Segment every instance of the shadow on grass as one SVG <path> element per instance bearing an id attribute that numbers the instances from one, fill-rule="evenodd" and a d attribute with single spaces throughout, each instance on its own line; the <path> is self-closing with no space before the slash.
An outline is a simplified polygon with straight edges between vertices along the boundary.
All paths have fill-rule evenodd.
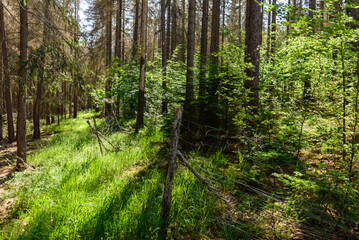
<path id="1" fill-rule="evenodd" d="M 139 202 L 135 204 L 143 205 L 140 213 L 131 213 L 130 207 L 127 207 L 131 201 L 131 197 L 141 192 L 145 182 L 151 175 L 147 174 L 150 171 L 147 167 L 139 172 L 129 180 L 120 193 L 116 192 L 112 193 L 103 203 L 100 210 L 90 219 L 85 223 L 79 231 L 79 235 L 83 238 L 88 239 L 137 239 L 152 238 L 148 234 L 157 228 L 158 214 L 159 205 L 160 201 L 159 196 L 161 196 L 162 190 L 160 185 L 152 187 L 146 196 L 147 200 L 143 203 Z M 124 212 L 125 216 L 124 219 L 120 219 Z"/>

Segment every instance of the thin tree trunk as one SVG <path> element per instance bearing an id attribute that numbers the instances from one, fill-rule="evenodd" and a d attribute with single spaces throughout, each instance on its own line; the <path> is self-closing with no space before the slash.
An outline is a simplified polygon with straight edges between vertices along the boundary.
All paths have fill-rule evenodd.
<path id="1" fill-rule="evenodd" d="M 0 139 L 1 143 L 3 140 L 3 112 L 4 102 L 3 104 L 4 98 L 3 94 L 4 96 L 3 85 L 4 87 L 3 80 L 3 73 L 2 68 L 3 70 L 2 54 L 1 47 L 0 49 L 0 55 L 1 53 L 0 60 Z M 0 13 L 1 15 L 1 11 Z M 1 28 L 0 30 L 1 32 Z M 0 4 L 1 5 L 1 2 Z M 1 6 L 0 7 L 1 9 Z"/>
<path id="2" fill-rule="evenodd" d="M 210 103 L 208 114 L 207 112 L 208 125 L 215 127 L 218 127 L 218 118 L 217 114 L 218 110 L 218 98 L 217 93 L 219 81 L 218 76 L 218 57 L 217 53 L 219 52 L 220 34 L 220 9 L 221 7 L 220 0 L 213 0 L 212 17 L 211 35 L 210 56 L 210 80 L 208 92 L 209 96 L 209 105 Z"/>
<path id="3" fill-rule="evenodd" d="M 276 45 L 276 24 L 277 12 L 276 3 L 277 5 L 277 0 L 273 0 L 273 5 L 275 6 L 272 12 L 272 19 L 271 40 L 271 51 L 272 55 L 274 54 Z"/>
<path id="4" fill-rule="evenodd" d="M 271 13 L 273 12 L 269 11 L 268 13 L 267 32 L 267 59 L 271 58 L 270 57 L 271 47 Z M 271 5 L 271 0 L 267 0 L 269 1 L 268 4 Z"/>
<path id="5" fill-rule="evenodd" d="M 145 79 L 146 53 L 146 49 L 147 19 L 147 0 L 142 0 L 141 26 L 141 47 L 140 68 L 139 90 L 138 99 L 138 107 L 136 123 L 136 131 L 144 127 L 144 119 L 145 97 Z"/>
<path id="6" fill-rule="evenodd" d="M 186 17 L 185 11 L 186 9 L 185 4 L 185 0 L 182 0 L 182 37 L 181 35 L 182 40 L 181 55 L 181 61 L 184 62 L 185 62 L 185 53 L 186 45 L 185 47 L 186 42 L 185 35 L 185 15 Z"/>
<path id="7" fill-rule="evenodd" d="M 19 66 L 20 68 L 19 74 L 20 72 L 18 99 L 18 104 L 17 127 L 17 158 L 16 169 L 22 169 L 25 167 L 26 159 L 26 93 L 27 71 L 27 61 L 28 27 L 28 20 L 27 16 L 28 6 L 26 0 L 20 0 L 20 24 L 21 22 L 20 31 L 20 62 Z"/>
<path id="8" fill-rule="evenodd" d="M 207 0 L 203 0 L 202 13 L 202 21 L 201 38 L 200 59 L 200 65 L 199 86 L 199 122 L 203 124 L 206 122 L 204 122 L 205 116 L 205 105 L 206 84 L 206 67 L 207 61 L 208 39 L 208 29 L 209 1 Z"/>
<path id="9" fill-rule="evenodd" d="M 222 6 L 222 28 L 220 32 L 221 32 L 221 39 L 222 37 L 221 41 L 222 45 L 224 42 L 224 36 L 225 38 L 224 34 L 225 22 L 226 6 L 226 1 L 224 0 L 222 0 L 223 5 Z"/>
<path id="10" fill-rule="evenodd" d="M 193 88 L 193 76 L 194 72 L 193 70 L 194 64 L 195 42 L 195 23 L 196 5 L 196 1 L 194 0 L 189 0 L 188 21 L 188 27 L 187 58 L 187 67 L 186 88 L 185 109 L 185 116 L 187 117 L 191 116 L 192 112 L 192 106 L 194 97 Z"/>
<path id="11" fill-rule="evenodd" d="M 306 77 L 304 81 L 304 92 L 303 90 L 304 99 L 309 100 L 311 97 L 311 83 L 308 77 Z M 316 0 L 310 0 L 309 3 L 309 10 L 308 15 L 311 20 L 314 18 L 314 12 L 316 9 Z M 315 32 L 315 28 L 314 25 L 316 24 L 311 24 L 313 34 Z"/>
<path id="12" fill-rule="evenodd" d="M 135 9 L 134 22 L 133 39 L 133 48 L 132 57 L 136 60 L 137 60 L 138 42 L 138 37 L 139 19 L 139 0 L 135 0 Z"/>
<path id="13" fill-rule="evenodd" d="M 123 15 L 122 13 L 123 20 L 123 24 L 122 24 L 123 26 L 122 35 L 123 33 L 122 38 L 122 62 L 125 63 L 125 28 L 126 20 L 125 11 L 126 5 L 125 7 L 125 2 L 123 2 L 123 8 L 122 6 Z"/>
<path id="14" fill-rule="evenodd" d="M 164 92 L 162 100 L 162 113 L 167 113 L 167 104 L 166 94 L 167 84 L 166 77 L 167 57 L 167 53 L 166 34 L 166 21 L 165 17 L 166 11 L 166 0 L 161 0 L 161 38 L 162 58 L 162 73 L 163 77 L 162 86 Z"/>
<path id="15" fill-rule="evenodd" d="M 209 11 L 208 13 L 209 7 L 209 1 L 207 0 L 203 0 L 202 15 L 202 19 L 201 40 L 201 45 L 200 54 L 201 58 L 200 61 L 201 61 L 200 68 L 200 75 L 199 92 L 199 96 L 204 98 L 206 89 L 205 76 L 205 67 L 207 60 L 208 40 L 208 19 Z"/>
<path id="16" fill-rule="evenodd" d="M 291 24 L 290 17 L 290 9 L 289 9 L 291 4 L 291 0 L 288 0 L 287 6 L 288 4 L 287 18 L 288 26 L 287 24 L 286 32 L 287 36 L 289 35 L 290 31 L 290 22 Z"/>
<path id="17" fill-rule="evenodd" d="M 122 25 L 122 0 L 117 0 L 117 4 L 116 23 L 116 29 L 115 48 L 115 57 L 117 61 L 120 61 L 121 59 L 121 39 L 122 33 L 121 35 Z"/>
<path id="18" fill-rule="evenodd" d="M 108 13 L 107 18 L 108 16 L 106 27 L 107 36 L 106 37 L 106 48 L 107 54 L 106 58 L 107 62 L 107 68 L 111 68 L 112 58 L 112 16 L 111 12 L 113 6 L 112 1 L 110 1 L 108 7 Z M 110 98 L 111 84 L 111 80 L 112 79 L 108 78 L 105 84 L 105 86 L 106 98 Z M 107 116 L 111 115 L 111 105 L 107 100 L 105 103 L 105 116 Z M 134 43 L 136 46 L 137 44 Z"/>
<path id="19" fill-rule="evenodd" d="M 0 2 L 0 39 L 2 43 L 2 53 L 3 69 L 4 75 L 5 95 L 6 111 L 7 115 L 8 131 L 8 142 L 11 143 L 15 141 L 14 126 L 13 118 L 12 101 L 11 93 L 10 76 L 10 72 L 8 56 L 7 38 L 6 33 L 4 16 L 4 12 L 2 0 Z M 1 68 L 0 71 L 2 71 Z"/>
<path id="20" fill-rule="evenodd" d="M 259 97 L 259 93 L 258 89 L 259 83 L 259 57 L 260 57 L 258 48 L 260 44 L 261 35 L 260 28 L 261 23 L 260 14 L 260 7 L 257 1 L 253 0 L 247 0 L 246 15 L 246 36 L 245 41 L 247 47 L 245 51 L 245 60 L 247 63 L 251 63 L 253 67 L 246 69 L 246 73 L 250 80 L 245 81 L 244 88 L 250 91 L 248 103 L 246 107 L 248 112 L 252 114 L 258 114 Z"/>
<path id="21" fill-rule="evenodd" d="M 243 0 L 239 0 L 239 7 L 238 11 L 239 15 L 238 20 L 239 32 L 238 36 L 239 34 L 239 41 L 241 45 L 242 43 L 242 5 L 241 5 Z"/>
<path id="22" fill-rule="evenodd" d="M 39 74 L 39 78 L 37 86 L 37 91 L 35 101 L 33 108 L 33 123 L 34 127 L 33 134 L 33 139 L 40 139 L 41 135 L 40 130 L 40 119 L 42 91 L 44 78 L 44 67 L 46 56 L 46 48 L 48 36 L 48 29 L 46 25 L 47 24 L 44 24 L 43 35 L 44 36 L 43 41 L 43 46 L 42 44 L 43 51 L 40 60 Z M 45 6 L 44 10 L 46 19 L 49 19 L 49 0 L 45 0 Z"/>
<path id="23" fill-rule="evenodd" d="M 78 79 L 78 68 L 76 64 L 74 71 L 74 92 L 73 101 L 74 105 L 73 118 L 77 118 L 78 110 L 78 90 L 79 86 Z M 74 38 L 76 46 L 77 46 L 78 45 L 78 30 L 79 18 L 78 14 L 79 8 L 79 0 L 75 0 L 75 16 L 76 24 L 74 34 Z M 76 62 L 78 59 L 78 51 L 77 47 L 75 49 L 75 50 L 74 58 Z M 112 34 L 109 35 L 112 36 Z"/>
<path id="24" fill-rule="evenodd" d="M 171 38 L 171 57 L 177 46 L 177 4 L 176 0 L 173 0 L 172 7 L 172 15 L 171 17 L 172 21 Z"/>
<path id="25" fill-rule="evenodd" d="M 171 0 L 167 0 L 167 20 L 166 39 L 166 52 L 167 54 L 166 59 L 170 59 L 172 56 L 170 54 L 170 50 L 171 50 L 170 46 L 171 40 Z"/>

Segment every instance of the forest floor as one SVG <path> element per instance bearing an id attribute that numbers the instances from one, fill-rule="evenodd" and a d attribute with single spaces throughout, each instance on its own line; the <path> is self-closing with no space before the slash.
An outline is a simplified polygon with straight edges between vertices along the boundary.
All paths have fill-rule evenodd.
<path id="1" fill-rule="evenodd" d="M 9 186 L 7 182 L 14 174 L 14 170 L 16 163 L 16 156 L 17 146 L 16 141 L 12 143 L 4 143 L 0 146 L 0 201 L 1 199 L 0 206 L 0 224 L 2 224 L 9 216 L 12 207 L 15 202 L 15 198 L 11 197 L 8 197 L 4 199 L 1 196 L 7 196 L 9 192 L 8 190 Z M 29 154 L 39 150 L 48 144 L 51 139 L 57 133 L 49 134 L 45 131 L 42 132 L 42 136 L 40 140 L 32 140 L 30 135 L 27 136 L 27 150 Z M 27 172 L 32 168 L 28 165 Z"/>
<path id="2" fill-rule="evenodd" d="M 28 159 L 29 168 L 24 172 L 15 173 L 14 177 L 2 184 L 0 188 L 0 239 L 156 239 L 161 225 L 160 219 L 161 203 L 165 178 L 164 163 L 168 155 L 168 149 L 162 132 L 157 127 L 148 127 L 136 134 L 130 129 L 120 132 L 108 131 L 109 127 L 104 119 L 98 119 L 98 127 L 119 150 L 115 150 L 106 143 L 107 151 L 101 154 L 97 140 L 85 121 L 92 119 L 93 113 L 81 113 L 78 119 L 69 119 L 62 121 L 60 125 L 53 125 L 47 128 L 41 141 L 29 141 L 30 153 Z M 252 176 L 242 176 L 252 164 L 238 163 L 221 152 L 205 157 L 191 153 L 191 163 L 200 173 L 218 189 L 227 201 L 227 205 L 212 193 L 183 166 L 179 165 L 174 182 L 170 226 L 168 230 L 169 239 L 352 239 L 349 234 L 336 235 L 333 229 L 316 228 L 317 222 L 308 222 L 304 219 L 300 219 L 285 201 L 277 201 L 275 193 L 267 193 L 271 187 L 276 186 L 276 182 L 268 182 L 263 186 Z M 12 144 L 2 151 L 3 172 L 10 170 L 13 165 L 8 159 L 15 159 L 16 145 Z M 310 152 L 303 152 L 301 161 L 308 161 L 313 158 Z M 247 182 L 240 177 L 248 178 Z"/>

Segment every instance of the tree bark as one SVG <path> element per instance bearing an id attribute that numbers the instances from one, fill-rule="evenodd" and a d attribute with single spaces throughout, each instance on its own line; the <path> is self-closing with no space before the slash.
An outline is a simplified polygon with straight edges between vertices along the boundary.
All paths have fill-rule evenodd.
<path id="1" fill-rule="evenodd" d="M 271 15 L 272 11 L 269 11 L 268 14 L 267 31 L 267 58 L 269 61 L 271 49 Z M 271 5 L 271 0 L 267 0 L 269 1 L 268 4 Z"/>
<path id="2" fill-rule="evenodd" d="M 136 131 L 144 127 L 144 119 L 145 97 L 145 80 L 146 52 L 146 43 L 147 27 L 146 29 L 147 23 L 147 0 L 142 0 L 141 26 L 141 47 L 140 68 L 139 90 L 138 99 L 138 107 L 136 123 Z"/>
<path id="3" fill-rule="evenodd" d="M 188 117 L 193 115 L 192 109 L 193 110 L 192 106 L 194 97 L 193 88 L 193 76 L 194 72 L 193 70 L 194 64 L 195 42 L 195 23 L 196 5 L 196 1 L 194 0 L 189 0 L 188 21 L 188 31 L 187 54 L 187 66 L 186 85 L 186 89 L 185 106 L 184 104 L 185 112 L 185 116 Z"/>
<path id="4" fill-rule="evenodd" d="M 207 124 L 213 127 L 218 127 L 218 118 L 217 114 L 218 110 L 218 99 L 217 92 L 219 84 L 218 71 L 219 68 L 218 63 L 219 63 L 217 53 L 219 52 L 220 34 L 220 11 L 221 13 L 220 6 L 220 0 L 213 0 L 212 17 L 211 35 L 210 56 L 210 79 L 208 91 L 209 103 L 209 107 L 207 115 L 208 122 Z"/>
<path id="5" fill-rule="evenodd" d="M 122 34 L 123 34 L 122 37 L 122 62 L 125 63 L 125 26 L 126 22 L 125 7 L 126 9 L 125 0 L 122 8 L 123 14 L 122 13 L 123 20 L 122 29 L 123 27 Z"/>
<path id="6" fill-rule="evenodd" d="M 37 86 L 37 91 L 34 105 L 33 106 L 33 123 L 34 127 L 33 134 L 33 139 L 40 139 L 41 135 L 40 130 L 40 119 L 42 91 L 44 78 L 44 67 L 46 56 L 46 48 L 48 36 L 48 29 L 46 24 L 44 24 L 43 29 L 43 37 L 44 35 L 42 49 L 40 60 L 39 74 L 39 78 Z M 45 19 L 49 19 L 49 0 L 45 0 L 45 10 L 44 8 L 45 15 Z"/>
<path id="7" fill-rule="evenodd" d="M 107 64 L 107 68 L 111 68 L 112 58 L 112 13 L 111 13 L 113 5 L 112 1 L 110 1 L 108 7 L 107 12 L 108 10 L 106 29 L 106 52 L 107 52 L 106 56 Z M 105 86 L 106 98 L 110 98 L 111 84 L 111 80 L 109 77 L 106 81 Z M 111 105 L 107 100 L 105 103 L 105 116 L 109 116 L 111 113 Z M 137 45 L 137 43 L 134 42 L 134 45 Z"/>
<path id="8" fill-rule="evenodd" d="M 245 51 L 245 61 L 253 66 L 246 69 L 246 73 L 250 80 L 245 81 L 244 88 L 250 91 L 249 96 L 248 94 L 249 99 L 246 108 L 249 113 L 254 114 L 258 114 L 259 97 L 259 93 L 258 89 L 259 83 L 259 59 L 260 55 L 259 52 L 259 48 L 261 36 L 260 27 L 261 23 L 260 14 L 260 7 L 257 1 L 253 0 L 247 0 L 246 15 L 246 37 L 245 41 L 247 47 Z"/>
<path id="9" fill-rule="evenodd" d="M 239 5 L 238 14 L 239 16 L 238 15 L 238 20 L 239 32 L 238 30 L 239 40 L 240 44 L 242 44 L 242 5 L 241 5 L 243 0 L 239 0 Z"/>
<path id="10" fill-rule="evenodd" d="M 172 6 L 171 17 L 172 22 L 171 37 L 171 57 L 177 46 L 177 4 L 176 0 L 173 0 Z"/>
<path id="11" fill-rule="evenodd" d="M 3 86 L 4 86 L 3 81 L 3 70 L 2 72 L 3 67 L 2 56 L 2 51 L 0 47 L 0 50 L 0 85 L 0 140 L 2 143 L 3 139 L 3 112 L 4 102 L 4 98 L 3 93 L 4 95 Z M 0 9 L 0 14 L 2 14 L 1 11 Z M 0 30 L 1 32 L 1 28 Z M 1 2 L 0 4 L 1 5 Z M 1 6 L 0 7 L 1 9 Z"/>
<path id="12" fill-rule="evenodd" d="M 135 8 L 134 23 L 133 40 L 133 44 L 132 48 L 133 48 L 132 56 L 135 60 L 137 59 L 138 43 L 138 37 L 139 19 L 139 0 L 135 0 Z"/>
<path id="13" fill-rule="evenodd" d="M 166 75 L 167 59 L 167 53 L 166 34 L 166 15 L 165 17 L 166 11 L 166 0 L 161 0 L 161 38 L 162 58 L 162 76 L 163 74 L 162 87 L 164 92 L 162 100 L 162 113 L 167 113 L 168 110 L 167 107 L 166 91 L 167 87 Z"/>
<path id="14" fill-rule="evenodd" d="M 25 167 L 26 159 L 26 93 L 27 71 L 27 55 L 28 33 L 28 19 L 27 15 L 28 7 L 26 0 L 20 0 L 20 24 L 21 22 L 20 31 L 20 60 L 19 65 L 20 69 L 19 74 L 20 72 L 18 99 L 18 104 L 17 127 L 17 158 L 16 169 L 22 169 Z"/>
<path id="15" fill-rule="evenodd" d="M 206 73 L 205 68 L 207 61 L 208 40 L 208 17 L 209 11 L 208 13 L 209 7 L 209 1 L 207 0 L 203 0 L 202 13 L 202 21 L 201 38 L 200 59 L 200 66 L 199 87 L 199 96 L 200 98 L 204 98 L 206 91 L 206 79 L 205 75 Z M 203 106 L 199 108 L 203 110 Z M 200 101 L 203 102 L 203 99 Z"/>
<path id="16" fill-rule="evenodd" d="M 185 15 L 186 17 L 185 11 L 186 9 L 185 4 L 185 0 L 182 0 L 182 34 L 181 39 L 182 37 L 181 55 L 181 61 L 184 62 L 185 62 L 185 53 L 186 45 L 185 47 L 186 42 L 185 35 Z"/>
<path id="17" fill-rule="evenodd" d="M 171 0 L 167 0 L 167 20 L 166 39 L 166 46 L 167 51 L 166 52 L 167 54 L 166 59 L 170 59 L 172 57 L 170 53 L 171 53 L 170 42 L 171 44 Z"/>
<path id="18" fill-rule="evenodd" d="M 164 190 L 162 201 L 162 209 L 161 214 L 162 224 L 159 235 L 159 239 L 164 240 L 166 239 L 167 232 L 168 218 L 170 214 L 171 203 L 172 197 L 172 190 L 174 181 L 174 177 L 176 169 L 176 161 L 178 150 L 178 145 L 182 115 L 183 110 L 180 107 L 177 111 L 174 122 L 174 125 L 172 129 L 172 134 L 171 145 L 170 158 L 168 162 L 168 166 L 165 185 Z M 195 0 L 188 0 L 193 1 Z"/>
<path id="19" fill-rule="evenodd" d="M 79 83 L 78 78 L 79 74 L 78 71 L 78 67 L 79 66 L 75 65 L 74 74 L 74 92 L 73 99 L 74 107 L 73 114 L 73 118 L 77 118 L 78 110 L 78 95 Z M 78 59 L 78 48 L 79 42 L 78 35 L 78 31 L 79 17 L 78 13 L 79 9 L 79 0 L 75 0 L 75 17 L 76 23 L 74 31 L 74 38 L 76 46 L 75 49 L 74 58 L 76 62 Z M 110 31 L 110 36 L 112 36 L 111 32 L 111 28 Z M 112 25 L 112 20 L 111 22 L 111 27 Z M 111 55 L 110 58 L 111 60 Z"/>
<path id="20" fill-rule="evenodd" d="M 115 57 L 117 61 L 120 61 L 121 59 L 121 39 L 122 33 L 121 35 L 122 27 L 122 0 L 117 0 L 117 4 L 116 23 L 116 30 L 115 49 Z"/>
<path id="21" fill-rule="evenodd" d="M 276 3 L 277 5 L 277 0 L 273 0 L 274 10 L 273 8 L 272 15 L 272 23 L 271 28 L 272 26 L 271 33 L 271 50 L 272 56 L 275 52 L 276 42 L 276 24 L 277 14 L 277 10 Z"/>
<path id="22" fill-rule="evenodd" d="M 0 2 L 0 38 L 2 45 L 2 51 L 3 71 L 1 68 L 0 71 L 4 72 L 5 97 L 6 109 L 7 116 L 8 130 L 8 142 L 11 143 L 15 141 L 14 127 L 13 116 L 12 101 L 11 92 L 10 75 L 10 71 L 8 55 L 7 38 L 5 26 L 4 12 L 2 0 Z"/>

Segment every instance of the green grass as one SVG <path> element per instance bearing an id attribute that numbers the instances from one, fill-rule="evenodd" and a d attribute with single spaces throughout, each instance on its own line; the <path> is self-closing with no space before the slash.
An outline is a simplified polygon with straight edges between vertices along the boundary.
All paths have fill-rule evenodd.
<path id="1" fill-rule="evenodd" d="M 119 133 L 114 133 L 108 136 L 111 141 L 121 147 L 120 151 L 101 154 L 96 140 L 85 121 L 91 117 L 91 113 L 82 113 L 78 119 L 72 119 L 63 121 L 60 126 L 52 126 L 46 131 L 59 132 L 43 149 L 33 153 L 28 160 L 30 165 L 34 166 L 34 170 L 18 173 L 10 183 L 10 195 L 16 197 L 12 218 L 0 227 L 0 239 L 156 239 L 159 231 L 160 221 L 160 210 L 164 184 L 165 171 L 157 167 L 158 163 L 164 161 L 167 155 L 162 133 L 156 128 L 148 128 L 135 135 L 131 132 Z M 212 195 L 187 171 L 179 166 L 175 179 L 169 233 L 171 237 L 182 239 L 199 239 L 204 235 L 229 239 L 237 239 L 240 233 L 234 229 L 219 225 L 216 221 L 221 214 L 219 201 Z M 100 128 L 104 123 L 99 121 Z"/>

